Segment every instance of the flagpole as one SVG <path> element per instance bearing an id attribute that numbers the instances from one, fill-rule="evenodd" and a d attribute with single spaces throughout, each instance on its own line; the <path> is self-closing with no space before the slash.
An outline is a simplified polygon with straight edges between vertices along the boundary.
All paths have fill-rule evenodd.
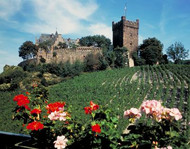
<path id="1" fill-rule="evenodd" d="M 124 12 L 124 16 L 126 17 L 127 4 L 128 3 L 125 3 Z"/>

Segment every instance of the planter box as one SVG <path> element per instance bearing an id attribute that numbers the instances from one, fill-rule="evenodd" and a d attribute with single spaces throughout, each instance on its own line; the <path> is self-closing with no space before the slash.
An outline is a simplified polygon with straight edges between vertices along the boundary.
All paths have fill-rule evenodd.
<path id="1" fill-rule="evenodd" d="M 27 139 L 29 140 L 22 141 L 15 144 L 15 147 L 19 149 L 39 149 L 37 145 L 37 143 L 30 139 Z"/>
<path id="2" fill-rule="evenodd" d="M 15 143 L 27 140 L 31 138 L 29 135 L 18 134 L 9 132 L 0 131 L 0 148 L 3 149 L 15 148 Z"/>

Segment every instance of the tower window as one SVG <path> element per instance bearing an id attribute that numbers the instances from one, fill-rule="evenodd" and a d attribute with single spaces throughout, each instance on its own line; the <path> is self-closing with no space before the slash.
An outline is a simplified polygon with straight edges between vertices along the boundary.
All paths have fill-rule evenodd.
<path id="1" fill-rule="evenodd" d="M 130 33 L 130 37 L 132 37 L 132 33 Z"/>

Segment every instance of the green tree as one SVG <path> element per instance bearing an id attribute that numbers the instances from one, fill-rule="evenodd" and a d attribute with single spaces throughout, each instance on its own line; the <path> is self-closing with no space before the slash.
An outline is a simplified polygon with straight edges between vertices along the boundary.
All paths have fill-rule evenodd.
<path id="1" fill-rule="evenodd" d="M 59 49 L 60 48 L 68 48 L 68 45 L 66 43 L 60 42 L 58 44 Z"/>
<path id="2" fill-rule="evenodd" d="M 145 59 L 141 58 L 140 55 L 139 51 L 136 51 L 132 53 L 132 57 L 134 61 L 135 66 L 140 66 L 145 64 Z"/>
<path id="3" fill-rule="evenodd" d="M 143 43 L 139 46 L 140 52 L 140 57 L 145 60 L 145 63 L 151 65 L 159 63 L 161 61 L 163 53 L 162 55 L 163 44 L 159 41 L 159 40 L 154 37 L 155 38 L 149 38 L 144 40 Z"/>
<path id="4" fill-rule="evenodd" d="M 93 54 L 92 53 L 88 54 L 85 58 L 84 63 L 85 67 L 85 71 L 94 71 L 99 69 L 100 65 L 99 59 L 100 55 L 98 54 Z"/>
<path id="5" fill-rule="evenodd" d="M 183 44 L 180 42 L 175 42 L 175 43 L 168 47 L 166 51 L 167 51 L 167 56 L 168 54 L 169 59 L 173 60 L 176 64 L 177 63 L 181 60 L 183 60 L 188 57 L 189 53 L 189 50 L 185 49 Z"/>
<path id="6" fill-rule="evenodd" d="M 90 36 L 82 37 L 80 40 L 80 45 L 83 46 L 91 46 L 102 47 L 102 48 L 104 47 L 108 49 L 110 47 L 111 43 L 110 39 L 109 39 L 102 35 L 93 35 L 95 36 Z"/>
<path id="7" fill-rule="evenodd" d="M 47 53 L 51 48 L 51 47 L 53 44 L 54 43 L 53 40 L 48 40 L 46 41 L 45 41 L 39 44 L 38 47 L 46 51 Z"/>
<path id="8" fill-rule="evenodd" d="M 38 51 L 38 47 L 34 44 L 33 43 L 32 41 L 27 41 L 23 43 L 19 48 L 19 56 L 23 58 L 25 60 L 31 59 L 35 57 L 36 56 Z"/>
<path id="9" fill-rule="evenodd" d="M 114 61 L 115 67 L 119 68 L 117 67 L 123 67 L 127 64 L 125 63 L 128 63 L 128 59 L 127 50 L 125 47 L 118 47 L 113 50 L 113 51 L 115 54 L 115 63 Z"/>

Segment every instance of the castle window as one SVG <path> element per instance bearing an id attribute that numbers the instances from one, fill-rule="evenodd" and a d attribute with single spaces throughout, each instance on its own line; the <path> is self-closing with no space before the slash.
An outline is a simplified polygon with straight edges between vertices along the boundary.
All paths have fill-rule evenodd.
<path id="1" fill-rule="evenodd" d="M 132 42 L 130 42 L 130 46 L 132 46 Z"/>
<path id="2" fill-rule="evenodd" d="M 132 33 L 130 33 L 130 37 L 132 37 Z"/>

